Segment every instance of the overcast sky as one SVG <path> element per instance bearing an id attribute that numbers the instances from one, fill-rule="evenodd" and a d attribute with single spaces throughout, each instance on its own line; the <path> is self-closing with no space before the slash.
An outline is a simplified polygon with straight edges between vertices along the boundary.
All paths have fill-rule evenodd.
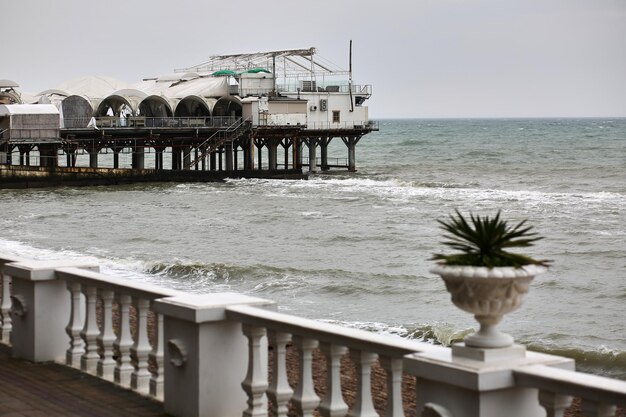
<path id="1" fill-rule="evenodd" d="M 129 83 L 205 61 L 210 55 L 283 49 L 317 47 L 320 56 L 347 68 L 349 39 L 353 40 L 353 69 L 355 84 L 372 84 L 374 94 L 368 102 L 371 118 L 410 117 L 475 117 L 626 116 L 626 0 L 319 0 L 314 2 L 259 0 L 252 1 L 166 0 L 0 0 L 2 28 L 0 77 L 18 81 L 23 91 L 36 92 L 53 87 L 66 80 L 86 75 L 108 75 Z"/>

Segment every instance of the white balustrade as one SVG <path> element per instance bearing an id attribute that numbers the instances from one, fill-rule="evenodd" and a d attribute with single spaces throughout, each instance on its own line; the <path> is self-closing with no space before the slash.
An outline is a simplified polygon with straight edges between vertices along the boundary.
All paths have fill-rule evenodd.
<path id="1" fill-rule="evenodd" d="M 298 383 L 292 399 L 294 406 L 300 416 L 305 417 L 312 417 L 314 411 L 320 403 L 320 399 L 315 392 L 312 370 L 313 360 L 313 350 L 319 345 L 317 340 L 304 337 L 298 335 L 293 337 L 293 346 L 297 349 L 299 356 L 299 374 Z"/>
<path id="2" fill-rule="evenodd" d="M 148 363 L 149 355 L 152 349 L 148 337 L 148 311 L 151 303 L 148 299 L 137 297 L 133 297 L 133 304 L 135 308 L 137 317 L 136 330 L 136 339 L 131 349 L 131 353 L 135 364 L 135 368 L 131 376 L 131 387 L 141 393 L 149 393 L 149 383 L 152 376 L 148 369 Z"/>
<path id="3" fill-rule="evenodd" d="M 374 408 L 371 392 L 371 369 L 372 365 L 376 360 L 378 356 L 377 354 L 360 350 L 350 349 L 350 356 L 356 367 L 357 373 L 357 392 L 355 405 L 348 415 L 351 417 L 379 417 Z"/>
<path id="4" fill-rule="evenodd" d="M 154 367 L 150 380 L 150 395 L 160 400 L 163 400 L 164 380 L 163 371 L 164 349 L 163 327 L 164 323 L 162 314 L 155 314 L 155 326 L 154 330 L 155 334 L 155 343 L 152 350 L 149 355 L 149 360 L 153 363 Z M 150 308 L 154 308 L 152 304 Z"/>
<path id="5" fill-rule="evenodd" d="M 294 393 L 288 382 L 286 360 L 287 343 L 291 342 L 291 334 L 287 333 L 270 330 L 268 333 L 269 343 L 273 348 L 274 355 L 272 367 L 272 373 L 273 377 L 267 393 L 270 402 L 272 413 L 274 417 L 287 417 L 289 400 Z"/>
<path id="6" fill-rule="evenodd" d="M 385 412 L 385 417 L 403 417 L 404 415 L 402 397 L 402 379 L 403 361 L 401 357 L 397 358 L 386 356 L 380 356 L 379 361 L 382 368 L 386 371 L 387 391 L 387 406 Z"/>
<path id="7" fill-rule="evenodd" d="M 260 417 L 267 416 L 267 408 L 263 399 L 266 390 L 268 386 L 266 374 L 262 359 L 262 339 L 266 334 L 265 328 L 246 325 L 244 323 L 243 328 L 243 333 L 248 339 L 248 355 L 249 359 L 247 375 L 242 384 L 242 386 L 248 397 L 247 403 L 248 407 L 243 413 L 243 417 Z"/>
<path id="8" fill-rule="evenodd" d="M 403 417 L 402 376 L 406 372 L 417 377 L 416 415 L 465 417 L 470 416 L 502 415 L 522 417 L 541 415 L 544 408 L 548 417 L 562 417 L 575 396 L 582 399 L 581 410 L 585 417 L 609 417 L 615 414 L 617 406 L 626 407 L 626 382 L 575 372 L 572 360 L 556 356 L 513 350 L 472 351 L 462 347 L 453 349 L 385 336 L 287 315 L 259 307 L 273 305 L 270 301 L 232 293 L 191 295 L 115 278 L 61 263 L 11 262 L 0 256 L 2 340 L 6 344 L 9 333 L 15 340 L 12 347 L 14 356 L 37 361 L 66 359 L 67 364 L 164 401 L 164 411 L 176 417 L 197 417 L 211 412 L 219 415 L 268 416 L 268 398 L 272 416 L 286 417 L 291 403 L 300 416 L 308 417 L 318 413 L 323 417 L 377 417 L 371 394 L 372 366 L 377 360 L 386 373 L 387 399 L 386 417 Z M 341 359 L 348 353 L 355 366 L 356 382 L 355 403 L 350 411 L 343 400 L 341 382 Z M 313 376 L 313 352 L 318 346 L 326 361 L 326 389 L 322 400 L 318 397 Z M 298 381 L 294 391 L 287 380 L 287 345 L 291 341 L 299 356 Z M 272 379 L 267 378 L 268 340 L 273 349 Z M 131 303 L 136 311 L 136 326 L 131 332 Z M 119 326 L 113 326 L 114 302 L 117 306 Z M 46 329 L 39 316 L 55 324 Z M 97 300 L 101 300 L 102 315 L 97 318 Z M 155 334 L 152 345 L 148 334 L 149 325 Z M 13 297 L 13 318 L 10 314 L 9 295 Z"/>
<path id="9" fill-rule="evenodd" d="M 348 351 L 347 347 L 332 344 L 327 342 L 322 342 L 320 345 L 320 350 L 325 357 L 326 361 L 326 393 L 323 400 L 320 404 L 319 409 L 321 417 L 344 417 L 348 411 L 348 407 L 343 398 L 341 390 L 341 359 Z"/>
<path id="10" fill-rule="evenodd" d="M 99 289 L 98 292 L 99 296 L 102 301 L 102 330 L 97 338 L 98 346 L 102 353 L 97 366 L 97 375 L 102 378 L 110 381 L 114 381 L 114 371 L 116 362 L 113 358 L 114 352 L 113 347 L 116 337 L 113 328 L 113 316 L 112 309 L 114 297 L 114 291 Z"/>
<path id="11" fill-rule="evenodd" d="M 82 356 L 85 352 L 84 342 L 81 336 L 81 332 L 83 328 L 83 320 L 81 312 L 82 311 L 81 284 L 76 282 L 68 282 L 67 287 L 70 293 L 71 301 L 71 309 L 69 322 L 66 328 L 66 331 L 70 339 L 68 349 L 66 355 L 66 365 L 80 369 Z"/>
<path id="12" fill-rule="evenodd" d="M 0 272 L 1 287 L 2 293 L 2 297 L 0 300 L 0 317 L 1 321 L 0 330 L 0 343 L 9 344 L 10 342 L 10 335 L 12 327 L 12 321 L 10 313 L 11 307 L 10 291 L 11 281 L 10 275 L 9 277 Z"/>
<path id="13" fill-rule="evenodd" d="M 130 387 L 131 383 L 131 375 L 134 370 L 131 357 L 131 348 L 133 345 L 133 340 L 131 335 L 130 320 L 130 308 L 132 299 L 130 295 L 116 293 L 116 298 L 119 308 L 119 333 L 114 345 L 118 357 L 114 372 L 114 379 L 117 384 L 126 387 Z"/>
<path id="14" fill-rule="evenodd" d="M 81 357 L 81 369 L 86 372 L 94 374 L 97 372 L 97 365 L 100 358 L 98 351 L 97 339 L 100 333 L 97 323 L 96 311 L 97 297 L 97 288 L 90 286 L 82 286 L 82 292 L 85 296 L 86 302 L 86 317 L 81 335 L 84 342 L 84 349 L 85 351 Z"/>

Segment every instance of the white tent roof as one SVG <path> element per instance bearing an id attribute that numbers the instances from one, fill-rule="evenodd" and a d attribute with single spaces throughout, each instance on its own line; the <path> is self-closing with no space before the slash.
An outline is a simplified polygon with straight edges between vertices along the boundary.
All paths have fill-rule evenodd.
<path id="1" fill-rule="evenodd" d="M 31 114 L 54 114 L 58 115 L 59 111 L 56 106 L 49 104 L 14 104 L 10 105 L 0 105 L 0 116 L 14 115 Z"/>
<path id="2" fill-rule="evenodd" d="M 111 77 L 101 76 L 87 76 L 67 81 L 59 85 L 54 89 L 65 91 L 73 94 L 82 95 L 94 99 L 98 99 L 106 97 L 116 91 L 126 89 L 132 89 L 133 87 L 129 84 Z"/>
<path id="3" fill-rule="evenodd" d="M 219 97 L 227 95 L 229 91 L 228 80 L 224 77 L 209 77 L 205 78 L 199 78 L 187 81 L 184 81 L 172 86 L 163 92 L 164 95 L 168 97 L 177 98 L 181 99 L 187 96 L 194 95 L 205 97 Z"/>

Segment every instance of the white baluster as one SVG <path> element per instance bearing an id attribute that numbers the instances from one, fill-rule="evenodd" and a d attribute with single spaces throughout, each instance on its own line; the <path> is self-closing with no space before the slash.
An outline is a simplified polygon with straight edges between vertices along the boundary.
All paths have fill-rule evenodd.
<path id="1" fill-rule="evenodd" d="M 93 287 L 87 287 L 83 286 L 82 291 L 86 298 L 86 317 L 81 336 L 85 344 L 85 351 L 81 358 L 81 369 L 86 372 L 94 374 L 97 372 L 97 364 L 100 358 L 98 351 L 97 339 L 100 333 L 97 323 L 96 314 L 97 288 Z"/>
<path id="2" fill-rule="evenodd" d="M 385 417 L 404 417 L 402 398 L 402 378 L 403 362 L 402 358 L 393 358 L 384 356 L 380 358 L 379 362 L 382 368 L 386 371 L 387 391 L 387 404 L 385 413 Z"/>
<path id="3" fill-rule="evenodd" d="M 304 338 L 298 336 L 293 337 L 294 345 L 298 350 L 300 358 L 300 371 L 298 385 L 293 396 L 292 401 L 299 415 L 303 417 L 313 417 L 313 412 L 320 402 L 320 398 L 315 394 L 312 372 L 312 353 L 319 343 L 316 340 Z"/>
<path id="4" fill-rule="evenodd" d="M 83 321 L 81 315 L 81 287 L 80 283 L 68 282 L 67 287 L 71 294 L 71 306 L 70 319 L 68 324 L 66 327 L 66 332 L 70 338 L 70 346 L 66 352 L 66 364 L 72 367 L 79 368 L 81 365 L 81 357 L 85 352 L 84 343 L 81 337 L 81 333 L 83 326 Z"/>
<path id="5" fill-rule="evenodd" d="M 243 413 L 243 417 L 256 417 L 267 416 L 267 408 L 263 399 L 264 394 L 267 389 L 268 385 L 264 367 L 261 359 L 262 355 L 261 348 L 262 348 L 261 339 L 265 336 L 266 332 L 265 328 L 246 325 L 243 325 L 243 333 L 248 339 L 248 368 L 246 377 L 241 385 L 248 397 L 247 403 L 248 407 Z"/>
<path id="6" fill-rule="evenodd" d="M 547 391 L 539 391 L 539 402 L 542 407 L 546 410 L 546 417 L 563 417 L 565 410 L 571 405 L 572 401 L 572 397 Z"/>
<path id="7" fill-rule="evenodd" d="M 149 357 L 155 366 L 155 371 L 152 375 L 150 381 L 150 395 L 160 400 L 163 400 L 164 380 L 163 372 L 164 358 L 164 349 L 163 326 L 164 322 L 163 315 L 159 314 L 155 314 L 156 323 L 155 324 L 155 343 Z"/>
<path id="8" fill-rule="evenodd" d="M 102 325 L 102 331 L 97 339 L 98 345 L 102 352 L 102 356 L 98 362 L 97 369 L 97 375 L 102 378 L 110 381 L 114 381 L 114 370 L 116 362 L 113 358 L 113 345 L 116 339 L 113 329 L 112 314 L 112 304 L 114 296 L 113 291 L 107 290 L 99 290 L 98 292 L 103 304 Z"/>
<path id="9" fill-rule="evenodd" d="M 377 354 L 358 350 L 350 350 L 350 356 L 356 367 L 357 381 L 357 393 L 354 406 L 348 415 L 351 417 L 379 417 L 374 408 L 371 393 L 371 367 L 377 358 Z"/>
<path id="10" fill-rule="evenodd" d="M 114 379 L 116 383 L 129 388 L 131 381 L 131 375 L 134 369 L 131 363 L 130 349 L 133 344 L 133 341 L 130 330 L 129 311 L 131 300 L 131 296 L 117 293 L 116 297 L 119 307 L 119 311 L 120 327 L 119 334 L 114 346 L 118 354 L 118 357 L 114 372 Z"/>
<path id="11" fill-rule="evenodd" d="M 274 417 L 287 417 L 288 407 L 288 403 L 293 393 L 288 381 L 286 367 L 286 345 L 291 339 L 291 335 L 287 333 L 283 333 L 269 330 L 268 334 L 270 343 L 273 347 L 274 357 L 272 369 L 273 377 L 267 393 L 270 400 L 271 408 Z"/>
<path id="12" fill-rule="evenodd" d="M 152 349 L 149 340 L 147 330 L 147 317 L 150 305 L 150 301 L 148 299 L 133 297 L 133 305 L 135 306 L 137 314 L 137 330 L 135 343 L 131 349 L 132 356 L 136 365 L 135 370 L 132 374 L 131 381 L 132 388 L 139 392 L 145 393 L 149 393 L 149 387 L 151 375 L 148 369 L 148 363 L 149 355 Z"/>
<path id="13" fill-rule="evenodd" d="M 0 273 L 0 279 L 2 282 L 2 298 L 0 304 L 0 314 L 2 322 L 0 329 L 0 343 L 10 344 L 10 335 L 12 328 L 12 320 L 10 314 L 11 306 L 10 293 L 10 289 L 11 277 L 7 275 Z"/>
<path id="14" fill-rule="evenodd" d="M 320 349 L 326 359 L 326 368 L 327 372 L 326 383 L 326 393 L 319 407 L 320 415 L 324 417 L 341 417 L 345 416 L 348 410 L 348 405 L 344 402 L 341 390 L 341 376 L 340 372 L 341 366 L 341 358 L 349 350 L 343 346 L 334 345 L 329 343 L 320 343 Z"/>
<path id="15" fill-rule="evenodd" d="M 616 411 L 616 406 L 609 405 L 583 399 L 581 406 L 581 411 L 585 417 L 611 417 L 615 415 Z"/>

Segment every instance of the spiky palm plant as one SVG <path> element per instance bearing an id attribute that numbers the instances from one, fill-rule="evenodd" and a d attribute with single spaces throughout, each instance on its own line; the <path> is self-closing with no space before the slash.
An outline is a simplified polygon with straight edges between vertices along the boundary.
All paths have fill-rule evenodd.
<path id="1" fill-rule="evenodd" d="M 490 268 L 495 267 L 513 267 L 518 268 L 522 266 L 531 264 L 548 266 L 549 261 L 543 260 L 537 260 L 524 255 L 508 252 L 504 249 L 515 247 L 529 247 L 542 238 L 537 236 L 536 232 L 531 232 L 532 226 L 525 226 L 526 219 L 512 227 L 500 218 L 500 210 L 494 218 L 470 215 L 470 222 L 456 209 L 456 216 L 450 215 L 449 221 L 437 220 L 443 230 L 447 232 L 442 243 L 461 252 L 456 254 L 447 255 L 441 254 L 434 254 L 432 259 L 439 261 L 445 265 L 482 266 Z"/>

